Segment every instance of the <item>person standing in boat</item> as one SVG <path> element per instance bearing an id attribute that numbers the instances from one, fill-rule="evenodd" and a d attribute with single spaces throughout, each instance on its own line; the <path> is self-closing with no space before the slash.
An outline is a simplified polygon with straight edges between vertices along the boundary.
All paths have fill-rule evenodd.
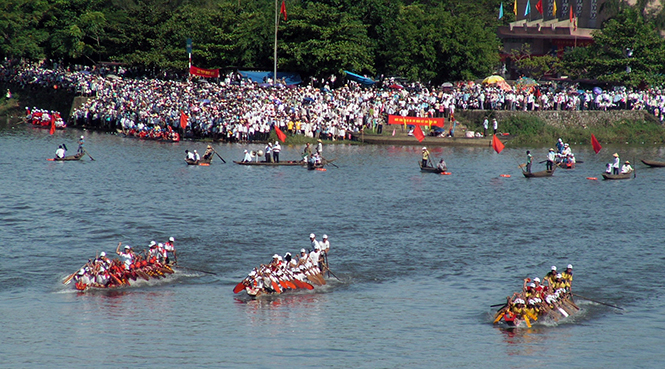
<path id="1" fill-rule="evenodd" d="M 422 163 L 421 165 L 423 168 L 428 166 L 428 165 L 430 154 L 426 147 L 423 147 L 422 150 Z"/>
<path id="2" fill-rule="evenodd" d="M 321 251 L 325 254 L 323 255 L 327 255 L 330 249 L 330 243 L 326 234 L 325 233 L 322 237 L 322 241 L 319 242 L 319 247 L 320 245 Z"/>
<path id="3" fill-rule="evenodd" d="M 56 159 L 60 159 L 64 158 L 66 154 L 66 150 L 63 147 L 63 145 L 59 145 L 59 146 L 55 153 L 55 157 Z"/>
<path id="4" fill-rule="evenodd" d="M 323 156 L 323 148 L 322 141 L 323 140 L 319 139 L 317 141 L 316 153 L 318 153 L 322 158 Z"/>
<path id="5" fill-rule="evenodd" d="M 625 161 L 624 165 L 621 168 L 621 174 L 624 174 L 631 173 L 633 170 L 632 166 L 631 166 L 629 161 Z"/>
<path id="6" fill-rule="evenodd" d="M 614 153 L 613 156 L 614 157 L 614 161 L 612 164 L 613 174 L 619 174 L 620 166 L 621 161 L 619 156 L 618 153 Z"/>
<path id="7" fill-rule="evenodd" d="M 273 150 L 272 143 L 270 142 L 268 142 L 265 148 L 265 161 L 266 163 L 270 163 L 272 159 L 272 148 Z"/>
<path id="8" fill-rule="evenodd" d="M 134 252 L 132 250 L 131 246 L 127 245 L 125 245 L 123 251 L 120 251 L 121 242 L 119 242 L 117 247 L 116 252 L 119 256 L 125 268 L 125 270 L 129 270 L 134 260 L 135 256 Z"/>
<path id="9" fill-rule="evenodd" d="M 302 154 L 304 160 L 306 160 L 312 156 L 312 150 L 310 144 L 311 143 L 306 143 L 306 145 Z"/>
<path id="10" fill-rule="evenodd" d="M 547 155 L 546 170 L 548 171 L 552 171 L 554 163 L 556 159 L 556 155 L 554 149 L 550 148 L 548 153 Z"/>
<path id="11" fill-rule="evenodd" d="M 79 140 L 78 141 L 78 145 L 77 154 L 83 154 L 84 150 L 84 136 L 80 136 Z"/>
<path id="12" fill-rule="evenodd" d="M 526 153 L 527 157 L 526 164 L 526 169 L 527 173 L 531 173 L 531 169 L 532 165 L 533 157 L 529 150 L 527 150 Z"/>
<path id="13" fill-rule="evenodd" d="M 174 259 L 174 263 L 172 264 L 177 264 L 177 257 L 176 250 L 174 246 L 175 241 L 174 237 L 170 237 L 168 241 L 163 246 L 166 256 L 165 260 L 166 264 L 170 264 L 170 260 L 168 255 L 169 253 L 173 254 Z"/>
<path id="14" fill-rule="evenodd" d="M 279 154 L 281 151 L 281 147 L 279 143 L 279 141 L 275 141 L 275 143 L 272 150 L 273 156 L 273 162 L 278 163 L 279 163 Z"/>
<path id="15" fill-rule="evenodd" d="M 311 233 L 309 236 L 311 243 L 311 250 L 315 250 L 315 248 L 320 248 L 320 244 L 319 243 L 316 239 L 316 237 L 314 233 Z"/>

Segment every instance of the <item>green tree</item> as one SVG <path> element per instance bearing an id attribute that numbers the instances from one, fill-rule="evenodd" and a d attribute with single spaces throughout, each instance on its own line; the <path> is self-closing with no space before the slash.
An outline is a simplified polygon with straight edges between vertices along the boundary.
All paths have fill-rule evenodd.
<path id="1" fill-rule="evenodd" d="M 45 54 L 43 46 L 43 42 L 48 38 L 48 31 L 40 26 L 44 20 L 45 14 L 48 8 L 48 2 L 41 0 L 12 0 L 0 2 L 0 51 L 3 56 L 14 57 L 24 57 L 30 59 L 36 59 L 43 58 Z"/>

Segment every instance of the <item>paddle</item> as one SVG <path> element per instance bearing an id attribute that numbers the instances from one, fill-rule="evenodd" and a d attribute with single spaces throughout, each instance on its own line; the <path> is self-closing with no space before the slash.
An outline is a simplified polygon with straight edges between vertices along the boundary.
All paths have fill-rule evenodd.
<path id="1" fill-rule="evenodd" d="M 573 294 L 574 296 L 579 297 L 586 300 L 603 305 L 611 307 L 622 310 L 626 310 L 622 308 L 615 305 L 610 304 L 601 302 L 596 300 L 585 297 L 578 294 Z"/>
<path id="2" fill-rule="evenodd" d="M 339 281 L 340 281 L 342 280 L 338 278 L 329 268 L 330 267 L 326 267 L 327 271 L 331 274 Z"/>
<path id="3" fill-rule="evenodd" d="M 223 163 L 226 163 L 226 161 L 222 158 L 220 154 L 218 154 L 213 148 L 213 153 L 214 151 L 216 155 L 221 159 Z"/>
<path id="4" fill-rule="evenodd" d="M 528 328 L 531 328 L 532 326 L 530 321 L 528 317 L 529 316 L 524 315 L 523 317 L 526 324 Z"/>
<path id="5" fill-rule="evenodd" d="M 233 291 L 234 293 L 238 293 L 244 289 L 245 287 L 244 283 L 246 279 L 247 278 L 245 278 L 234 287 Z"/>
<path id="6" fill-rule="evenodd" d="M 331 162 L 329 162 L 326 164 L 333 165 L 335 168 L 339 168 L 337 165 Z"/>
<path id="7" fill-rule="evenodd" d="M 491 308 L 492 306 L 492 308 L 501 306 L 502 308 L 506 306 L 508 304 L 504 303 L 502 303 L 498 304 L 490 305 Z"/>
<path id="8" fill-rule="evenodd" d="M 96 161 L 95 160 L 87 151 L 88 150 L 83 150 L 83 151 L 92 161 Z"/>
<path id="9" fill-rule="evenodd" d="M 70 283 L 72 278 L 78 273 L 78 269 L 77 271 L 73 273 L 64 280 L 63 283 L 64 284 L 66 285 Z"/>

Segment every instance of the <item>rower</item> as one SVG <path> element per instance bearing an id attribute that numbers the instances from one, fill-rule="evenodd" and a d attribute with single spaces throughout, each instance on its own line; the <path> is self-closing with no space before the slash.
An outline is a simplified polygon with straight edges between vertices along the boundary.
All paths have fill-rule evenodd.
<path id="1" fill-rule="evenodd" d="M 268 142 L 265 148 L 265 162 L 267 163 L 271 162 L 272 156 L 272 149 L 273 151 L 272 143 L 270 142 Z"/>
<path id="2" fill-rule="evenodd" d="M 428 166 L 429 159 L 430 153 L 425 146 L 422 149 L 422 163 L 421 165 L 423 168 Z"/>
<path id="3" fill-rule="evenodd" d="M 121 242 L 119 242 L 116 251 L 124 265 L 126 271 L 130 269 L 130 265 L 132 265 L 135 255 L 133 251 L 132 250 L 131 246 L 127 245 L 125 245 L 123 251 L 121 252 L 120 250 Z"/>
<path id="4" fill-rule="evenodd" d="M 567 264 L 567 269 L 562 272 L 562 277 L 566 282 L 569 292 L 571 289 L 573 278 L 573 268 L 572 264 Z"/>
<path id="5" fill-rule="evenodd" d="M 189 151 L 190 150 L 185 150 L 186 156 L 186 160 L 193 161 L 197 160 L 196 159 L 194 155 L 195 154 Z"/>
<path id="6" fill-rule="evenodd" d="M 321 251 L 326 255 L 328 254 L 330 247 L 330 243 L 326 234 L 325 233 L 322 237 L 322 241 L 319 242 L 319 246 L 321 247 Z"/>
<path id="7" fill-rule="evenodd" d="M 250 152 L 247 151 L 249 150 L 244 150 L 244 157 L 242 161 L 244 163 L 250 162 L 252 161 L 252 157 Z"/>
<path id="8" fill-rule="evenodd" d="M 555 161 L 556 156 L 553 148 L 550 148 L 548 153 L 547 155 L 546 170 L 548 171 L 552 171 L 553 165 Z"/>
<path id="9" fill-rule="evenodd" d="M 174 261 L 173 264 L 177 264 L 177 257 L 176 250 L 174 246 L 175 241 L 174 237 L 170 237 L 168 241 L 163 245 L 164 251 L 166 255 L 165 261 L 167 265 L 168 264 L 170 263 L 170 260 L 168 256 L 168 253 L 172 253 L 174 257 Z"/>
<path id="10" fill-rule="evenodd" d="M 281 145 L 280 147 L 279 141 L 275 141 L 275 143 L 272 150 L 273 154 L 273 162 L 278 163 L 279 163 L 279 154 L 281 150 Z"/>
<path id="11" fill-rule="evenodd" d="M 446 162 L 443 160 L 445 159 L 441 159 L 437 166 L 437 169 L 443 172 L 445 172 L 447 169 Z"/>
<path id="12" fill-rule="evenodd" d="M 612 164 L 613 175 L 614 174 L 619 174 L 620 166 L 620 159 L 618 153 L 613 153 L 614 161 Z"/>
<path id="13" fill-rule="evenodd" d="M 552 266 L 550 272 L 547 273 L 543 279 L 545 281 L 547 281 L 550 288 L 553 292 L 554 281 L 555 283 L 557 273 L 557 269 L 556 266 Z"/>
<path id="14" fill-rule="evenodd" d="M 624 165 L 621 168 L 621 174 L 624 174 L 631 173 L 633 170 L 632 166 L 631 166 L 629 161 L 625 161 Z"/>
<path id="15" fill-rule="evenodd" d="M 526 171 L 527 173 L 531 173 L 531 169 L 532 165 L 533 157 L 529 150 L 527 150 L 526 153 L 527 157 L 526 164 Z"/>
<path id="16" fill-rule="evenodd" d="M 316 239 L 316 237 L 314 233 L 312 233 L 308 236 L 310 237 L 311 245 L 312 250 L 315 250 L 316 248 L 320 248 L 319 242 Z"/>
<path id="17" fill-rule="evenodd" d="M 152 259 L 156 261 L 160 259 L 161 255 L 161 253 L 159 249 L 157 244 L 153 241 L 152 241 L 149 247 L 150 247 L 148 253 L 148 258 L 152 263 Z"/>
<path id="18" fill-rule="evenodd" d="M 63 147 L 63 145 L 60 145 L 56 151 L 55 154 L 55 158 L 57 159 L 61 159 L 65 157 L 66 153 L 66 151 Z"/>
<path id="19" fill-rule="evenodd" d="M 214 150 L 211 145 L 208 145 L 204 154 L 203 157 L 204 160 L 207 160 L 211 159 L 212 155 L 214 151 Z"/>
<path id="20" fill-rule="evenodd" d="M 84 150 L 84 136 L 80 136 L 79 140 L 78 141 L 78 145 L 77 154 L 83 154 Z"/>

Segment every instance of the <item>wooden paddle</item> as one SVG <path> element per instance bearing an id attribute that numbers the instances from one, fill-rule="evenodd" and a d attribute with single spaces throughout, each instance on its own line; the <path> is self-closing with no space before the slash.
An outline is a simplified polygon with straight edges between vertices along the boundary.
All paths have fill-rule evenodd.
<path id="1" fill-rule="evenodd" d="M 529 316 L 524 315 L 523 317 L 526 324 L 528 328 L 531 328 L 532 326 L 530 321 L 528 317 Z"/>
<path id="2" fill-rule="evenodd" d="M 579 297 L 586 300 L 603 305 L 611 307 L 622 310 L 626 310 L 622 308 L 611 304 L 605 303 L 595 300 L 582 296 L 578 294 L 573 294 L 574 296 Z"/>
<path id="3" fill-rule="evenodd" d="M 222 158 L 220 154 L 218 154 L 213 148 L 213 153 L 214 151 L 216 155 L 221 159 L 223 163 L 226 163 L 226 161 Z"/>
<path id="4" fill-rule="evenodd" d="M 63 281 L 63 284 L 68 285 L 71 281 L 71 279 L 78 273 L 78 269 L 77 271 L 73 273 L 69 276 Z"/>
<path id="5" fill-rule="evenodd" d="M 95 160 L 87 151 L 88 150 L 83 150 L 83 151 L 92 161 L 96 161 Z"/>

